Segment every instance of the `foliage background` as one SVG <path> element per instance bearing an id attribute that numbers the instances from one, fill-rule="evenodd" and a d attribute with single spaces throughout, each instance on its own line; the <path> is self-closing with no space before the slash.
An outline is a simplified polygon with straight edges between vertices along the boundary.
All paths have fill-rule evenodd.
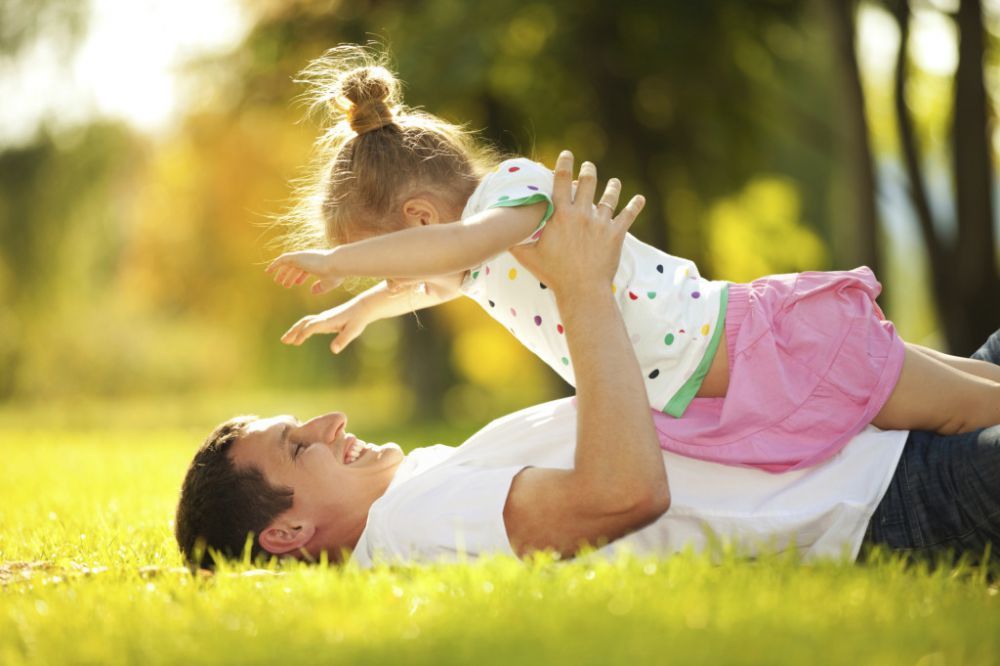
<path id="1" fill-rule="evenodd" d="M 346 353 L 334 358 L 320 339 L 299 348 L 283 348 L 277 337 L 300 316 L 339 303 L 345 293 L 322 300 L 274 288 L 261 269 L 278 250 L 269 221 L 282 211 L 319 131 L 296 105 L 295 72 L 336 42 L 377 40 L 391 49 L 406 87 L 406 102 L 480 130 L 484 139 L 549 163 L 564 146 L 624 180 L 627 195 L 641 190 L 651 201 L 634 233 L 673 253 L 693 258 L 712 278 L 746 280 L 770 273 L 876 263 L 887 290 L 882 302 L 906 338 L 945 348 L 960 337 L 947 336 L 934 304 L 926 249 L 909 196 L 893 98 L 892 63 L 900 33 L 892 18 L 902 3 L 783 0 L 733 0 L 603 3 L 592 0 L 533 2 L 237 0 L 173 5 L 173 17 L 192 34 L 214 31 L 212 7 L 227 9 L 237 25 L 206 48 L 181 49 L 165 93 L 138 69 L 155 48 L 155 21 L 138 21 L 124 46 L 92 40 L 108 17 L 146 10 L 159 17 L 166 5 L 98 0 L 6 0 L 0 7 L 0 92 L 5 128 L 0 146 L 0 401 L 15 410 L 42 403 L 54 413 L 81 411 L 88 400 L 149 400 L 163 396 L 365 389 L 369 407 L 404 421 L 434 419 L 476 424 L 511 409 L 569 393 L 567 387 L 470 302 L 374 325 Z M 914 32 L 906 64 L 906 107 L 915 123 L 924 175 L 942 236 L 955 235 L 951 141 L 959 2 L 939 0 L 906 6 Z M 988 44 L 979 69 L 989 95 L 983 127 L 972 127 L 992 155 L 999 7 L 986 1 L 979 26 Z M 107 90 L 135 102 L 171 99 L 152 126 L 101 105 Z M 937 270 L 954 272 L 970 264 L 996 284 L 998 244 L 988 235 L 993 261 L 953 255 Z M 75 79 L 89 47 L 108 59 L 93 90 Z M 975 329 L 972 337 L 1000 325 L 994 290 Z M 847 52 L 836 17 L 845 10 L 851 24 Z M 852 98 L 852 81 L 863 83 L 864 98 Z M 865 186 L 865 163 L 874 175 Z"/>

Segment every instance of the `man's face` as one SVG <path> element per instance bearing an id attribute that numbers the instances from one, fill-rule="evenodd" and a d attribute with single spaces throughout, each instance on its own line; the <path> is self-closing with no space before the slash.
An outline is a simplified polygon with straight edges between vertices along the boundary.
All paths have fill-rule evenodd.
<path id="1" fill-rule="evenodd" d="M 403 457 L 402 451 L 394 443 L 377 446 L 364 442 L 346 431 L 347 419 L 343 413 L 334 412 L 300 423 L 289 415 L 252 421 L 230 450 L 230 456 L 237 467 L 253 466 L 262 472 L 271 485 L 290 487 L 294 492 L 292 508 L 279 518 L 287 518 L 292 529 L 296 523 L 315 525 L 316 533 L 305 549 L 315 556 L 322 550 L 335 550 L 356 540 L 364 526 L 371 503 L 384 492 Z"/>

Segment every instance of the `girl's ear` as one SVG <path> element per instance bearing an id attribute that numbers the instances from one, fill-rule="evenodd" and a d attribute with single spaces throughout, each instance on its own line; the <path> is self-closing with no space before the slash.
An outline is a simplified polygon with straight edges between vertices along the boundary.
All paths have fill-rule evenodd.
<path id="1" fill-rule="evenodd" d="M 275 555 L 282 555 L 300 550 L 309 542 L 316 530 L 314 525 L 302 522 L 294 524 L 283 521 L 276 521 L 262 531 L 258 538 L 261 547 L 268 552 Z"/>
<path id="2" fill-rule="evenodd" d="M 437 209 L 431 202 L 424 198 L 417 197 L 406 200 L 403 205 L 403 211 L 405 222 L 407 227 L 425 226 L 429 224 L 436 224 L 442 221 Z"/>

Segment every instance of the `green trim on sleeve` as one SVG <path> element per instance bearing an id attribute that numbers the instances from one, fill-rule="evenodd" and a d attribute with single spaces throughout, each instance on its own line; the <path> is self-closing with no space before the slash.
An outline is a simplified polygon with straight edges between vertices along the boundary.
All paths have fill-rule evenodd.
<path id="1" fill-rule="evenodd" d="M 554 205 L 550 197 L 543 193 L 537 193 L 516 199 L 508 199 L 495 202 L 486 208 L 511 207 L 525 206 L 544 201 L 547 202 L 547 209 L 542 219 L 531 235 L 533 237 L 543 228 L 554 212 Z"/>
<path id="2" fill-rule="evenodd" d="M 694 399 L 710 368 L 716 354 L 725 326 L 725 318 L 728 301 L 728 283 L 721 290 L 719 312 L 716 327 L 705 353 L 701 361 L 693 374 L 668 402 L 662 411 L 667 414 L 676 418 L 680 418 L 690 403 Z"/>

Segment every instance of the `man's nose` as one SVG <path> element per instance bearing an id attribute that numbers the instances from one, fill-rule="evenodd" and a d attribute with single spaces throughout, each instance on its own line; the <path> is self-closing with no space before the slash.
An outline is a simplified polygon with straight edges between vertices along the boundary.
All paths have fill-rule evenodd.
<path id="1" fill-rule="evenodd" d="M 332 412 L 314 418 L 302 424 L 302 428 L 308 430 L 324 439 L 332 437 L 342 425 L 346 430 L 347 419 L 346 414 L 339 412 Z"/>

